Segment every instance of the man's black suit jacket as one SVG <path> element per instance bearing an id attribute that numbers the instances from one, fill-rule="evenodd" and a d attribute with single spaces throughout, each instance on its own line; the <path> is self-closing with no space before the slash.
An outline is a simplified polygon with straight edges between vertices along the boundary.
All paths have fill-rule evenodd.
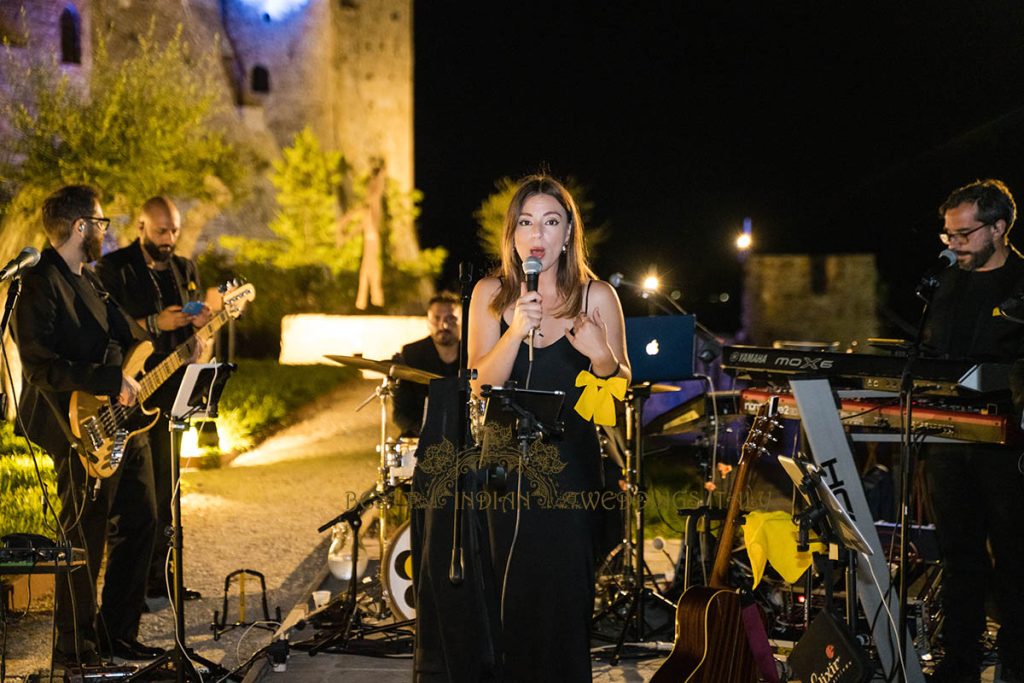
<path id="1" fill-rule="evenodd" d="M 105 293 L 99 280 L 86 265 L 81 276 L 73 275 L 61 255 L 51 248 L 43 249 L 39 264 L 22 277 L 22 292 L 14 313 L 13 332 L 20 354 L 24 380 L 19 407 L 25 423 L 26 436 L 55 456 L 66 455 L 69 443 L 47 396 L 66 422 L 71 392 L 83 390 L 95 395 L 117 396 L 121 387 L 124 349 L 143 335 Z"/>
<path id="2" fill-rule="evenodd" d="M 177 255 L 171 255 L 170 268 L 179 297 L 174 301 L 162 301 L 161 294 L 146 263 L 140 242 L 137 238 L 129 245 L 105 255 L 96 265 L 96 272 L 106 289 L 131 317 L 137 320 L 156 313 L 171 305 L 181 305 L 190 300 L 190 295 L 200 296 L 198 270 L 191 260 Z M 159 335 L 155 342 L 157 352 L 168 353 L 194 333 L 190 326 Z"/>
<path id="3" fill-rule="evenodd" d="M 96 271 L 106 289 L 133 319 L 138 320 L 159 312 L 168 306 L 185 304 L 193 296 L 199 297 L 199 280 L 197 268 L 191 260 L 174 254 L 170 261 L 170 270 L 177 289 L 178 299 L 171 301 L 163 301 L 158 287 L 145 260 L 140 242 L 137 238 L 129 245 L 106 255 L 97 263 Z M 147 370 L 151 368 L 189 338 L 195 331 L 191 324 L 181 328 L 160 334 L 153 340 L 155 351 L 147 363 Z M 173 376 L 167 379 L 149 401 L 149 405 L 167 409 L 171 407 L 184 373 L 183 367 Z"/>

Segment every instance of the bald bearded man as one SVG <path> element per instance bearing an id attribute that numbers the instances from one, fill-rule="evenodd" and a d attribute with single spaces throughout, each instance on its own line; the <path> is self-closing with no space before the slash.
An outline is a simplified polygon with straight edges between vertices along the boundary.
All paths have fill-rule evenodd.
<path id="1" fill-rule="evenodd" d="M 127 246 L 103 257 L 97 265 L 96 270 L 108 292 L 151 336 L 156 350 L 146 365 L 148 370 L 187 340 L 213 316 L 204 304 L 198 314 L 189 315 L 182 307 L 190 301 L 201 302 L 202 296 L 197 267 L 191 260 L 174 253 L 181 230 L 181 215 L 175 204 L 167 196 L 156 196 L 143 203 L 137 223 L 138 238 Z M 150 431 L 157 502 L 157 541 L 147 587 L 147 606 L 151 610 L 168 604 L 165 571 L 167 553 L 166 532 L 171 524 L 171 456 L 168 416 L 184 373 L 182 367 L 176 374 L 164 382 L 148 401 L 148 408 L 160 407 L 162 417 Z M 186 588 L 184 599 L 196 599 L 202 596 Z"/>

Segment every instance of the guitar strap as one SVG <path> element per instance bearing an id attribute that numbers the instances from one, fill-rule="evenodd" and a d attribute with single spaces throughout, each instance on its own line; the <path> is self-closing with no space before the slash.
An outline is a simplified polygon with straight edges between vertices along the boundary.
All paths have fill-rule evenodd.
<path id="1" fill-rule="evenodd" d="M 778 673 L 758 606 L 753 601 L 741 608 L 742 620 L 752 654 L 762 679 L 771 683 L 779 683 Z"/>

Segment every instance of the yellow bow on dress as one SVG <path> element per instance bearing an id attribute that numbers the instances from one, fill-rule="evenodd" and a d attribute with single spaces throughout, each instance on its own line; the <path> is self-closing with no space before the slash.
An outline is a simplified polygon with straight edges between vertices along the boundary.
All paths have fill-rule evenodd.
<path id="1" fill-rule="evenodd" d="M 583 385 L 584 389 L 574 408 L 585 420 L 591 420 L 596 424 L 611 426 L 616 425 L 615 400 L 624 400 L 628 384 L 625 378 L 616 376 L 606 379 L 601 379 L 584 370 L 577 375 L 576 382 L 577 388 Z"/>

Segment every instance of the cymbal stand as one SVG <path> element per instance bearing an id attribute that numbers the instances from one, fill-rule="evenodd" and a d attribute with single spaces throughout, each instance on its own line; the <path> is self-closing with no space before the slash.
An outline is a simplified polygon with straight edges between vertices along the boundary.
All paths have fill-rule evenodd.
<path id="1" fill-rule="evenodd" d="M 397 487 L 390 475 L 391 464 L 389 460 L 390 449 L 387 434 L 389 401 L 394 395 L 398 379 L 389 372 L 371 394 L 356 408 L 357 412 L 376 399 L 379 405 L 380 424 L 379 439 L 377 447 L 379 458 L 378 475 L 375 483 L 373 501 L 378 509 L 378 560 L 383 561 L 384 551 L 388 541 L 388 532 L 387 512 L 393 505 L 394 493 Z M 386 596 L 382 594 L 375 600 L 378 614 L 385 616 L 389 613 Z M 358 528 L 352 528 L 353 538 L 358 537 Z M 353 558 L 353 573 L 356 566 Z"/>
<path id="2" fill-rule="evenodd" d="M 644 558 L 643 502 L 645 495 L 643 480 L 643 443 L 642 412 L 644 403 L 650 394 L 650 385 L 646 383 L 631 388 L 632 396 L 625 404 L 626 446 L 624 450 L 624 471 L 626 482 L 624 539 L 621 545 L 623 562 L 622 569 L 625 590 L 619 598 L 597 615 L 595 621 L 612 612 L 620 611 L 622 605 L 626 605 L 626 618 L 618 635 L 610 659 L 612 665 L 618 664 L 628 633 L 632 633 L 634 642 L 643 642 L 645 638 L 645 617 L 646 603 L 655 599 L 674 611 L 674 605 L 660 593 Z M 653 590 L 645 587 L 648 577 L 654 586 Z M 651 656 L 660 656 L 657 651 L 651 650 Z"/>
<path id="3" fill-rule="evenodd" d="M 376 398 L 379 404 L 380 418 L 380 428 L 377 448 L 379 455 L 379 464 L 375 490 L 377 494 L 375 501 L 380 513 L 378 519 L 379 554 L 382 559 L 387 537 L 386 511 L 391 508 L 394 486 L 389 486 L 389 474 L 387 429 L 388 419 L 388 402 L 395 392 L 396 378 L 390 375 L 386 375 L 374 392 L 356 408 L 356 413 Z"/>
<path id="4" fill-rule="evenodd" d="M 318 531 L 322 533 L 336 524 L 344 522 L 349 526 L 351 539 L 352 573 L 346 592 L 337 596 L 326 605 L 311 612 L 296 627 L 303 627 L 307 622 L 315 624 L 318 630 L 315 636 L 308 640 L 292 643 L 293 648 L 306 651 L 311 657 L 330 648 L 353 654 L 390 655 L 402 653 L 402 638 L 410 636 L 415 620 L 407 620 L 380 626 L 363 625 L 357 597 L 359 583 L 357 571 L 359 552 L 359 531 L 362 524 L 362 513 L 373 504 L 379 505 L 393 494 L 396 485 L 385 482 L 380 490 L 371 489 L 358 500 L 352 507 L 319 527 Z M 382 633 L 391 633 L 395 638 L 375 640 L 366 637 Z"/>

